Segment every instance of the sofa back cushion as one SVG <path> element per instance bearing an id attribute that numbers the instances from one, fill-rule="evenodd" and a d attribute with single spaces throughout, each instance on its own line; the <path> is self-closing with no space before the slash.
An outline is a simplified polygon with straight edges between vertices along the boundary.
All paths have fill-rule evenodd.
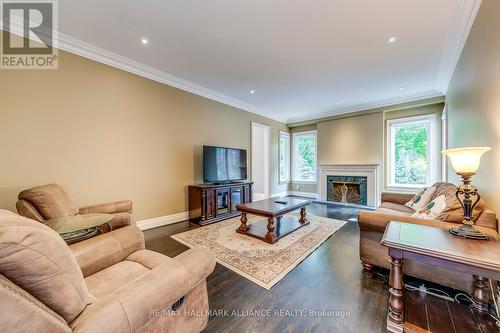
<path id="1" fill-rule="evenodd" d="M 456 195 L 457 186 L 453 184 L 445 182 L 441 182 L 433 185 L 436 186 L 436 190 L 433 195 L 432 200 L 436 198 L 441 195 L 445 195 L 446 206 L 444 210 L 437 216 L 437 219 L 443 221 L 457 223 L 462 223 L 463 219 L 463 209 L 459 201 L 457 200 Z M 485 208 L 485 202 L 481 199 L 475 207 L 473 211 L 473 218 L 474 222 L 480 215 Z"/>
<path id="2" fill-rule="evenodd" d="M 88 293 L 81 270 L 66 244 L 56 232 L 43 224 L 20 216 L 5 210 L 0 210 L 0 274 L 30 294 L 61 317 L 68 323 L 72 322 L 83 310 L 88 303 Z"/>
<path id="3" fill-rule="evenodd" d="M 49 184 L 28 189 L 21 192 L 18 196 L 19 200 L 24 200 L 32 204 L 46 220 L 50 219 L 54 219 L 77 214 L 78 210 L 74 201 L 65 190 L 64 188 L 57 184 Z"/>
<path id="4" fill-rule="evenodd" d="M 19 214 L 24 217 L 43 223 L 45 220 L 44 218 L 36 208 L 29 202 L 25 200 L 21 199 L 16 202 L 16 208 Z"/>
<path id="5" fill-rule="evenodd" d="M 64 319 L 31 295 L 0 274 L 0 319 L 2 332 L 36 332 L 65 333 L 71 333 L 71 330 Z"/>

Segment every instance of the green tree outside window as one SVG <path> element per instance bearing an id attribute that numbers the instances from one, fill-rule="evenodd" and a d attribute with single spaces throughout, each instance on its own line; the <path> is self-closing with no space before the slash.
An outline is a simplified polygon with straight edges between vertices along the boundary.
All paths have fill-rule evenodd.
<path id="1" fill-rule="evenodd" d="M 301 181 L 302 180 L 315 180 L 315 168 L 316 152 L 316 148 L 315 135 L 305 135 L 303 136 L 299 136 L 298 140 L 297 173 Z"/>
<path id="2" fill-rule="evenodd" d="M 420 124 L 411 125 L 396 127 L 395 132 L 394 144 L 395 160 L 395 183 L 400 184 L 423 185 L 427 184 L 427 165 L 428 139 L 427 126 Z"/>

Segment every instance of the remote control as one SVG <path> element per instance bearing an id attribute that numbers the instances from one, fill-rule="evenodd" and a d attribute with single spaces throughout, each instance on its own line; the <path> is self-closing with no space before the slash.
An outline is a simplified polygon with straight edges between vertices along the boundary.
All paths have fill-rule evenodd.
<path id="1" fill-rule="evenodd" d="M 287 204 L 289 202 L 283 201 L 275 201 L 275 203 L 283 204 Z"/>

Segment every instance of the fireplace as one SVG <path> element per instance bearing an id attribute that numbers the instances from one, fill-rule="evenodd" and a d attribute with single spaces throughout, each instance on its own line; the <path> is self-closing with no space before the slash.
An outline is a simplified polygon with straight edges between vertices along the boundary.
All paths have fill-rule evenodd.
<path id="1" fill-rule="evenodd" d="M 367 177 L 357 176 L 340 176 L 328 175 L 326 187 L 327 191 L 327 201 L 338 202 L 344 204 L 348 204 L 367 205 Z"/>
<path id="2" fill-rule="evenodd" d="M 335 164 L 331 165 L 320 165 L 318 169 L 318 192 L 319 200 L 324 201 L 331 201 L 342 202 L 342 197 L 349 203 L 353 204 L 359 202 L 363 205 L 371 207 L 377 207 L 380 203 L 380 196 L 381 184 L 379 168 L 379 164 Z M 359 194 L 359 200 L 357 197 Z"/>

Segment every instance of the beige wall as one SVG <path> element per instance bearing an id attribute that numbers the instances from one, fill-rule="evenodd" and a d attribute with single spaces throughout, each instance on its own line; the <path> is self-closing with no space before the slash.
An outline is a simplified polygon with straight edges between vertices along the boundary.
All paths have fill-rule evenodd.
<path id="1" fill-rule="evenodd" d="M 383 112 L 377 112 L 358 116 L 342 118 L 318 123 L 318 165 L 345 164 L 380 164 L 380 176 L 379 183 L 383 185 L 383 164 L 384 144 L 383 137 L 384 129 Z"/>
<path id="2" fill-rule="evenodd" d="M 318 165 L 339 164 L 344 164 L 383 163 L 383 113 L 374 113 L 360 116 L 344 118 L 318 123 Z"/>
<path id="3" fill-rule="evenodd" d="M 344 116 L 326 121 L 321 121 L 316 124 L 310 124 L 291 127 L 290 132 L 297 132 L 313 130 L 317 130 L 318 139 L 317 143 L 318 147 L 318 165 L 333 164 L 381 164 L 381 171 L 383 167 L 384 143 L 383 138 L 384 129 L 383 112 L 378 111 L 373 113 L 368 113 L 352 116 Z M 292 182 L 290 185 L 290 190 L 304 192 L 317 193 L 317 184 L 308 184 Z M 383 171 L 381 175 L 380 183 L 382 184 L 382 177 Z"/>
<path id="4" fill-rule="evenodd" d="M 498 18 L 500 11 L 500 0 L 483 0 L 479 11 L 451 81 L 446 101 L 448 124 L 448 144 L 450 148 L 466 146 L 491 146 L 492 150 L 483 156 L 477 175 L 473 177 L 473 182 L 479 189 L 488 206 L 496 211 L 500 212 L 500 95 L 500 22 Z M 459 179 L 450 166 L 448 170 L 450 181 L 459 184 Z"/>
<path id="5" fill-rule="evenodd" d="M 286 125 L 173 88 L 66 52 L 59 52 L 59 70 L 0 70 L 0 150 L 1 154 L 0 173 L 0 208 L 13 210 L 18 192 L 27 187 L 52 182 L 64 184 L 80 205 L 123 199 L 133 199 L 136 218 L 145 219 L 187 211 L 187 184 L 202 182 L 202 161 L 201 150 L 203 144 L 237 147 L 247 149 L 250 157 L 250 133 L 252 120 L 272 127 L 270 172 L 272 193 L 287 191 L 287 184 L 278 185 L 278 130 L 289 131 Z"/>
<path id="6" fill-rule="evenodd" d="M 385 190 L 385 157 L 386 143 L 385 139 L 386 125 L 386 120 L 428 114 L 436 114 L 437 140 L 438 147 L 441 147 L 441 114 L 444 106 L 441 98 L 424 102 L 420 106 L 419 102 L 402 104 L 398 106 L 370 110 L 354 115 L 340 116 L 334 119 L 320 121 L 315 124 L 302 125 L 290 128 L 290 132 L 297 132 L 317 129 L 318 135 L 318 165 L 341 164 L 380 164 L 380 190 Z M 303 184 L 291 182 L 290 189 L 294 191 L 317 193 L 317 184 Z M 438 156 L 438 180 L 441 179 L 441 165 L 440 156 Z"/>

